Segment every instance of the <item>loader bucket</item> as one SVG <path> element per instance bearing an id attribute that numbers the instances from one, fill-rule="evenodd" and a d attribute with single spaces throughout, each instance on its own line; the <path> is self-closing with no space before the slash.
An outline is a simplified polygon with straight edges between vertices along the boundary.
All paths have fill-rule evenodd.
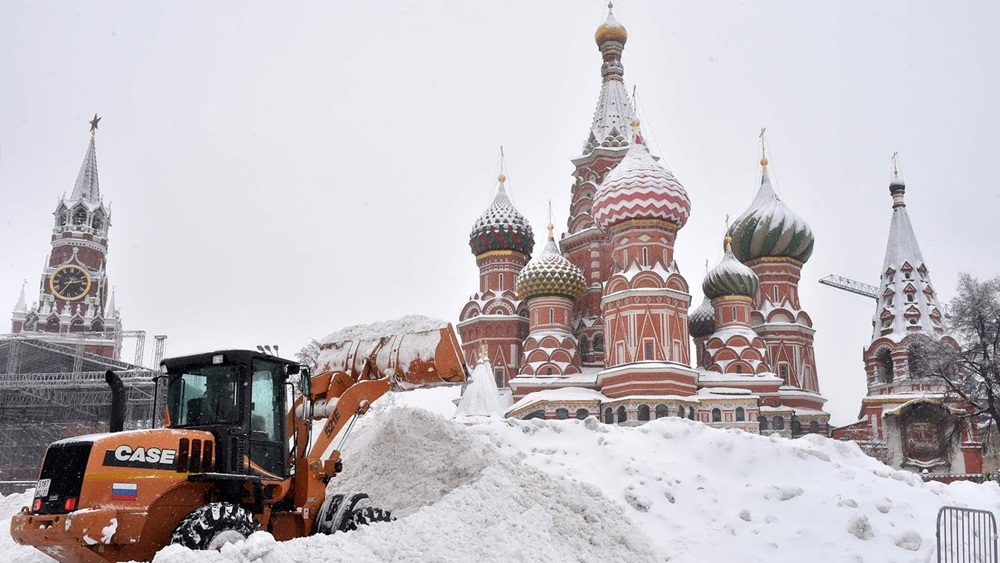
<path id="1" fill-rule="evenodd" d="M 405 317 L 397 321 L 353 326 L 328 336 L 321 344 L 316 371 L 342 371 L 356 376 L 363 372 L 366 361 L 371 357 L 378 372 L 391 380 L 393 391 L 406 390 L 433 386 L 463 384 L 468 376 L 468 369 L 464 361 L 459 343 L 451 324 L 422 317 Z"/>

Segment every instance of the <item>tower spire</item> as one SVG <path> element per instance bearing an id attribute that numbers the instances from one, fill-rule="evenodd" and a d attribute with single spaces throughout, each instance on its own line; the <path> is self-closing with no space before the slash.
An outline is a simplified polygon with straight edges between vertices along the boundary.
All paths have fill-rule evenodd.
<path id="1" fill-rule="evenodd" d="M 21 313 L 27 312 L 27 309 L 25 293 L 25 287 L 27 283 L 27 280 L 23 280 L 22 287 L 21 286 L 19 298 L 15 307 L 14 313 L 22 312 Z"/>
<path id="2" fill-rule="evenodd" d="M 100 202 L 100 192 L 97 165 L 95 139 L 99 121 L 102 119 L 95 114 L 94 119 L 90 121 L 90 139 L 87 151 L 72 192 L 71 199 L 75 201 L 81 200 L 93 203 Z"/>

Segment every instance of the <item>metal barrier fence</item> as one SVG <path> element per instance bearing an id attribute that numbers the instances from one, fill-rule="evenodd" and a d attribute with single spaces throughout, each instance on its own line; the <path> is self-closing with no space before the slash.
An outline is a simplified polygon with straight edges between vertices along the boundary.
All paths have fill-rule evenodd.
<path id="1" fill-rule="evenodd" d="M 995 516 L 989 511 L 948 506 L 944 506 L 938 511 L 936 528 L 937 546 L 937 563 L 997 563 L 997 526 Z"/>

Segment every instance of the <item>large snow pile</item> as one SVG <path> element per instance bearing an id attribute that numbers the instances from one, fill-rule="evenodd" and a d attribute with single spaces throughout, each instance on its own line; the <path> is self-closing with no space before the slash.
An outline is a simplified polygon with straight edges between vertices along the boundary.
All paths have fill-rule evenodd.
<path id="1" fill-rule="evenodd" d="M 995 485 L 923 483 L 916 475 L 893 470 L 864 455 L 856 446 L 815 436 L 792 440 L 713 429 L 685 419 L 666 418 L 632 428 L 605 425 L 592 418 L 585 421 L 499 420 L 467 427 L 427 410 L 400 405 L 400 396 L 374 408 L 354 429 L 344 448 L 345 470 L 333 483 L 336 489 L 368 491 L 376 505 L 392 510 L 399 520 L 345 533 L 277 543 L 264 532 L 219 553 L 194 553 L 176 546 L 166 548 L 154 559 L 158 563 L 241 562 L 279 563 L 315 561 L 436 561 L 701 562 L 706 561 L 923 563 L 934 561 L 934 519 L 940 505 L 956 505 L 1000 511 L 1000 487 Z M 0 561 L 48 562 L 41 554 L 12 547 L 9 538 L 0 538 Z M 4 519 L 28 499 L 0 500 Z"/>

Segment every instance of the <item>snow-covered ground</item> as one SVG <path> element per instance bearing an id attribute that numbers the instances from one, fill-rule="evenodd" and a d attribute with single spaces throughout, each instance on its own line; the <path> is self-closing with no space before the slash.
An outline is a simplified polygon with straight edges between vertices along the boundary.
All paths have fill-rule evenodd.
<path id="1" fill-rule="evenodd" d="M 449 388 L 390 395 L 379 401 L 353 431 L 344 448 L 345 470 L 334 482 L 339 489 L 367 491 L 379 506 L 392 510 L 399 520 L 347 533 L 277 543 L 263 532 L 220 553 L 194 553 L 174 545 L 159 552 L 155 563 L 246 562 L 276 563 L 326 561 L 370 562 L 393 561 L 463 562 L 471 561 L 638 562 L 922 562 L 934 561 L 934 519 L 941 505 L 967 506 L 1000 512 L 1000 487 L 994 485 L 924 483 L 914 475 L 892 470 L 861 453 L 856 446 L 813 436 L 793 441 L 714 429 L 684 419 L 666 418 L 633 428 L 612 427 L 595 421 L 494 420 L 466 427 L 451 420 L 457 391 Z M 0 561 L 37 562 L 51 561 L 29 548 L 20 548 L 0 531 Z M 29 495 L 0 496 L 0 528 L 6 531 L 10 515 L 29 501 Z"/>

